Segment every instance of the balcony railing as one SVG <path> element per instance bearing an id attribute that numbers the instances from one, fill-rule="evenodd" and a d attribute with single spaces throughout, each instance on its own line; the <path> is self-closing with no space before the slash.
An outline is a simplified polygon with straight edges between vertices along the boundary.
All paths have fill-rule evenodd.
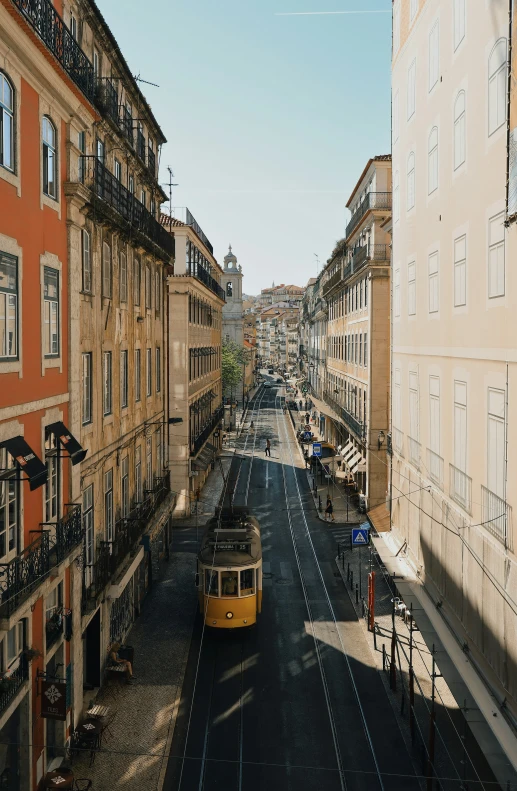
<path id="1" fill-rule="evenodd" d="M 96 197 L 112 208 L 133 230 L 138 232 L 162 249 L 168 257 L 174 255 L 174 238 L 133 195 L 120 182 L 104 165 L 97 157 L 84 157 L 84 170 L 86 183 L 92 190 Z"/>
<path id="2" fill-rule="evenodd" d="M 122 106 L 120 116 L 119 125 L 123 133 L 133 147 L 134 144 L 134 136 L 133 121 L 132 116 L 126 106 Z"/>
<path id="3" fill-rule="evenodd" d="M 0 564 L 0 618 L 9 617 L 29 596 L 36 587 L 44 581 L 52 569 L 61 563 L 74 548 L 80 545 L 83 533 L 81 519 L 81 507 L 77 505 L 67 505 L 68 512 L 56 523 L 39 525 L 44 529 L 38 532 L 37 538 L 28 545 L 23 551 L 7 564 Z"/>
<path id="4" fill-rule="evenodd" d="M 191 440 L 191 455 L 195 456 L 199 451 L 220 422 L 224 416 L 224 406 L 220 405 L 210 417 L 204 427 L 198 435 Z"/>
<path id="5" fill-rule="evenodd" d="M 334 410 L 347 426 L 350 429 L 354 432 L 357 437 L 364 441 L 366 437 L 366 425 L 354 416 L 345 408 L 334 399 L 326 390 L 323 394 L 323 399 L 328 405 L 334 409 Z"/>
<path id="6" fill-rule="evenodd" d="M 450 486 L 449 493 L 451 498 L 461 506 L 469 513 L 471 513 L 472 503 L 472 479 L 458 468 L 450 463 Z"/>
<path id="7" fill-rule="evenodd" d="M 136 135 L 136 153 L 144 163 L 145 161 L 145 155 L 146 147 L 145 136 L 139 128 Z"/>
<path id="8" fill-rule="evenodd" d="M 208 239 L 199 225 L 190 211 L 187 207 L 177 207 L 173 209 L 174 217 L 193 229 L 206 248 L 213 254 L 213 246 Z"/>
<path id="9" fill-rule="evenodd" d="M 58 641 L 63 633 L 64 622 L 63 607 L 58 607 L 47 621 L 45 626 L 46 638 L 46 648 L 47 650 Z"/>
<path id="10" fill-rule="evenodd" d="M 408 437 L 409 461 L 418 469 L 420 469 L 421 455 L 421 444 L 416 440 L 409 436 Z"/>
<path id="11" fill-rule="evenodd" d="M 365 197 L 353 214 L 346 228 L 345 236 L 348 237 L 356 227 L 364 215 L 371 209 L 384 210 L 390 210 L 392 203 L 392 192 L 370 192 Z"/>
<path id="12" fill-rule="evenodd" d="M 511 516 L 512 510 L 505 501 L 486 487 L 481 486 L 482 500 L 482 513 L 483 527 L 507 547 L 512 548 L 509 544 L 512 536 L 511 523 Z"/>
<path id="13" fill-rule="evenodd" d="M 444 478 L 444 459 L 435 452 L 428 448 L 427 450 L 428 470 L 430 479 L 440 488 L 443 488 Z"/>
<path id="14" fill-rule="evenodd" d="M 154 150 L 148 146 L 148 168 L 152 175 L 156 178 L 156 156 Z"/>
<path id="15" fill-rule="evenodd" d="M 322 289 L 324 297 L 342 280 L 341 265 L 334 274 L 327 280 Z"/>
<path id="16" fill-rule="evenodd" d="M 119 108 L 118 93 L 116 88 L 109 78 L 97 78 L 95 85 L 95 101 L 97 106 L 105 116 L 109 117 L 116 126 L 119 126 Z"/>
<path id="17" fill-rule="evenodd" d="M 33 28 L 45 45 L 55 57 L 68 75 L 91 102 L 94 97 L 94 73 L 92 64 L 76 42 L 65 23 L 49 0 L 13 0 L 14 4 Z"/>
<path id="18" fill-rule="evenodd" d="M 193 272 L 192 275 L 202 282 L 214 293 L 222 300 L 226 302 L 226 297 L 224 289 L 219 284 L 204 268 L 198 265 Z"/>
<path id="19" fill-rule="evenodd" d="M 27 658 L 23 652 L 19 657 L 19 663 L 17 668 L 8 674 L 3 674 L 0 680 L 0 714 L 4 712 L 25 682 L 29 680 L 29 663 Z"/>

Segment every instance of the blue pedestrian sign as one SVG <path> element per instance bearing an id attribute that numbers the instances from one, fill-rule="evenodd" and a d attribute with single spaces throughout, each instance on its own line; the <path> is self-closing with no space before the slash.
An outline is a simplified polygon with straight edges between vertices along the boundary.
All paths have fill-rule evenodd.
<path id="1" fill-rule="evenodd" d="M 369 541 L 369 532 L 370 528 L 369 525 L 364 524 L 357 528 L 352 528 L 352 546 L 364 546 L 368 545 Z"/>
<path id="2" fill-rule="evenodd" d="M 312 450 L 313 448 L 313 456 L 317 457 L 321 457 L 322 453 L 322 447 L 321 443 L 313 443 Z"/>

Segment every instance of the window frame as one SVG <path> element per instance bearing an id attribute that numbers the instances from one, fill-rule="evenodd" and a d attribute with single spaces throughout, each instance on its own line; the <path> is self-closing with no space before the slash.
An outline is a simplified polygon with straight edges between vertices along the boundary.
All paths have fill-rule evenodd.
<path id="1" fill-rule="evenodd" d="M 108 542 L 112 542 L 114 538 L 114 514 L 113 467 L 104 472 L 104 522 L 105 540 Z"/>
<path id="2" fill-rule="evenodd" d="M 83 228 L 81 231 L 82 266 L 82 289 L 84 293 L 92 294 L 92 277 L 91 254 L 91 235 L 87 228 Z"/>
<path id="3" fill-rule="evenodd" d="M 428 313 L 433 314 L 439 312 L 439 254 L 437 249 L 428 255 L 428 285 L 429 289 L 428 300 Z M 432 267 L 436 261 L 435 268 L 432 269 Z"/>
<path id="4" fill-rule="evenodd" d="M 439 82 L 440 70 L 440 46 L 439 21 L 437 18 L 432 26 L 429 35 L 429 40 L 428 83 L 428 92 L 431 93 L 435 86 Z M 436 50 L 432 49 L 436 46 Z"/>
<path id="5" fill-rule="evenodd" d="M 142 349 L 138 348 L 134 350 L 135 356 L 135 402 L 141 402 L 141 350 Z"/>
<path id="6" fill-rule="evenodd" d="M 93 356 L 92 352 L 82 352 L 82 390 L 81 419 L 82 425 L 90 425 L 93 421 L 93 405 L 92 401 L 93 395 Z M 86 411 L 86 405 L 88 408 Z"/>
<path id="7" fill-rule="evenodd" d="M 14 289 L 1 285 L 2 281 L 0 278 L 0 302 L 3 296 L 4 308 L 3 307 L 5 327 L 4 342 L 0 348 L 0 362 L 12 362 L 19 359 L 19 263 L 18 258 L 7 253 L 0 251 L 0 269 L 5 265 L 6 269 L 5 278 L 9 284 L 10 275 L 7 272 L 9 267 L 14 266 L 15 276 L 15 285 Z M 8 313 L 14 304 L 14 338 L 15 354 L 6 354 L 8 344 L 9 328 L 13 320 L 8 318 Z M 13 299 L 12 305 L 7 304 Z M 2 310 L 0 306 L 0 319 Z"/>
<path id="8" fill-rule="evenodd" d="M 408 68 L 407 95 L 407 116 L 406 120 L 410 121 L 416 113 L 416 58 L 414 58 Z"/>
<path id="9" fill-rule="evenodd" d="M 106 299 L 112 300 L 113 288 L 112 248 L 107 240 L 103 240 L 102 245 L 102 296 Z"/>
<path id="10" fill-rule="evenodd" d="M 416 316 L 417 308 L 416 281 L 416 260 L 408 262 L 407 268 L 408 288 L 408 300 L 407 304 L 408 312 L 408 316 Z"/>
<path id="11" fill-rule="evenodd" d="M 60 282 L 60 270 L 45 265 L 44 270 L 43 297 L 44 355 L 45 359 L 55 359 L 60 357 Z M 50 272 L 55 273 L 56 283 L 56 294 L 55 298 L 50 298 L 47 293 L 47 276 Z M 52 335 L 53 317 L 55 320 L 56 334 L 56 351 L 46 351 L 52 348 Z M 48 322 L 47 319 L 47 303 L 49 305 Z"/>
<path id="12" fill-rule="evenodd" d="M 161 392 L 161 348 L 156 346 L 155 357 L 155 369 L 156 391 L 157 393 Z"/>
<path id="13" fill-rule="evenodd" d="M 104 351 L 102 361 L 103 359 L 103 417 L 107 417 L 113 414 L 113 387 L 112 364 L 112 351 Z"/>
<path id="14" fill-rule="evenodd" d="M 122 410 L 129 406 L 129 375 L 128 364 L 129 362 L 128 357 L 129 353 L 127 349 L 123 349 L 120 353 L 120 406 Z"/>
<path id="15" fill-rule="evenodd" d="M 124 249 L 119 249 L 119 298 L 121 303 L 128 303 L 128 282 L 127 259 L 127 253 Z"/>
<path id="16" fill-rule="evenodd" d="M 408 154 L 407 165 L 407 192 L 406 199 L 408 212 L 412 210 L 415 206 L 416 200 L 416 158 L 413 150 Z M 412 202 L 410 205 L 410 194 L 412 198 Z"/>
<path id="17" fill-rule="evenodd" d="M 0 473 L 0 491 L 3 486 L 6 490 L 0 498 L 0 509 L 4 509 L 5 515 L 2 523 L 5 528 L 0 535 L 0 559 L 9 558 L 17 554 L 20 545 L 22 525 L 21 520 L 21 485 L 19 472 L 15 461 L 10 455 L 5 447 L 0 447 L 0 465 L 2 469 Z M 6 551 L 1 555 L 2 542 Z"/>
<path id="18" fill-rule="evenodd" d="M 58 201 L 58 186 L 57 182 L 58 174 L 58 135 L 56 126 L 53 121 L 48 115 L 44 115 L 42 119 L 42 130 L 41 134 L 42 154 L 42 190 L 44 195 L 53 200 Z M 53 134 L 53 140 L 48 139 L 48 130 L 52 130 Z"/>
<path id="19" fill-rule="evenodd" d="M 152 388 L 152 348 L 148 347 L 146 350 L 146 397 L 151 397 L 153 393 Z"/>
<path id="20" fill-rule="evenodd" d="M 466 91 L 463 89 L 458 92 L 454 103 L 453 114 L 453 168 L 456 172 L 466 161 Z M 462 154 L 463 158 L 459 161 L 458 152 L 458 133 L 460 137 L 459 142 L 462 149 Z M 457 110 L 458 103 L 461 99 L 463 103 L 463 108 L 460 113 Z"/>
<path id="21" fill-rule="evenodd" d="M 454 239 L 453 244 L 453 258 L 454 272 L 453 291 L 454 307 L 464 307 L 467 303 L 467 234 L 465 233 Z M 457 288 L 458 269 L 462 266 L 463 272 L 462 276 L 463 280 L 464 297 L 462 302 L 457 301 L 458 297 Z M 464 256 L 461 258 L 457 258 L 457 245 L 460 241 L 464 240 Z"/>
<path id="22" fill-rule="evenodd" d="M 507 72 L 508 42 L 505 37 L 500 37 L 495 43 L 490 53 L 488 60 L 488 134 L 489 138 L 498 131 L 505 123 L 507 119 Z M 502 116 L 498 101 L 496 109 L 497 111 L 496 125 L 491 127 L 491 90 L 493 85 L 495 85 L 495 99 L 499 98 L 498 88 L 502 74 L 503 86 L 504 88 L 502 105 L 503 109 Z M 499 47 L 504 41 L 505 51 L 504 57 L 500 64 L 491 72 L 491 60 L 495 55 Z"/>
<path id="23" fill-rule="evenodd" d="M 431 195 L 438 190 L 439 182 L 439 138 L 438 127 L 434 126 L 429 133 L 428 142 L 428 195 Z"/>
<path id="24" fill-rule="evenodd" d="M 6 73 L 0 70 L 0 166 L 12 173 L 16 173 L 16 147 L 15 143 L 16 127 L 16 93 L 14 85 Z M 10 131 L 9 142 L 9 164 L 5 160 L 5 138 L 6 118 L 9 119 L 9 127 Z M 11 106 L 9 106 L 5 100 L 5 83 L 11 91 Z"/>
<path id="25" fill-rule="evenodd" d="M 505 215 L 504 211 L 489 218 L 488 225 L 488 299 L 494 299 L 504 297 L 506 290 L 506 250 L 505 227 L 504 225 Z M 493 253 L 502 249 L 503 253 L 502 258 L 502 290 L 492 293 L 491 289 L 492 283 L 492 261 Z M 496 222 L 500 222 L 502 233 L 502 237 L 499 241 L 492 242 L 492 224 Z M 498 268 L 500 264 L 499 259 L 496 263 Z M 497 274 L 497 280 L 499 280 L 499 271 Z"/>
<path id="26" fill-rule="evenodd" d="M 141 303 L 141 262 L 139 257 L 135 255 L 133 259 L 133 303 L 135 307 L 140 307 Z"/>

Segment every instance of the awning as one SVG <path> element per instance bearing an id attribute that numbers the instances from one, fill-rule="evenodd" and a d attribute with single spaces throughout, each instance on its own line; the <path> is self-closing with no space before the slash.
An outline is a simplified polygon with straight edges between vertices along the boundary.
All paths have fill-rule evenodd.
<path id="1" fill-rule="evenodd" d="M 47 467 L 26 442 L 23 436 L 20 435 L 13 438 L 6 440 L 1 443 L 1 447 L 5 447 L 10 456 L 16 461 L 19 466 L 20 470 L 24 472 L 28 478 L 31 490 L 35 490 L 46 483 L 48 474 Z"/>
<path id="2" fill-rule="evenodd" d="M 87 452 L 79 443 L 62 422 L 58 421 L 46 427 L 46 433 L 52 433 L 57 438 L 62 446 L 68 453 L 73 465 L 81 462 L 85 457 Z"/>
<path id="3" fill-rule="evenodd" d="M 353 449 L 354 446 L 352 441 L 350 440 L 349 440 L 344 447 L 340 449 L 340 453 L 343 457 L 347 455 L 349 451 Z"/>
<path id="4" fill-rule="evenodd" d="M 359 454 L 359 456 L 350 461 L 349 465 L 350 473 L 355 474 L 358 468 L 363 460 L 362 454 Z"/>
<path id="5" fill-rule="evenodd" d="M 357 448 L 353 445 L 351 446 L 343 456 L 344 460 L 348 463 L 353 456 L 357 454 Z"/>
<path id="6" fill-rule="evenodd" d="M 192 460 L 192 468 L 199 470 L 207 470 L 211 464 L 215 457 L 217 450 L 211 443 L 207 442 L 203 447 L 196 458 Z"/>

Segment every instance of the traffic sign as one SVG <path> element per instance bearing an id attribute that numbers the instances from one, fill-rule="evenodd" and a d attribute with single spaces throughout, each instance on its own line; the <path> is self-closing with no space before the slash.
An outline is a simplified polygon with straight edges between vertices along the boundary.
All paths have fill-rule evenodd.
<path id="1" fill-rule="evenodd" d="M 370 528 L 368 524 L 364 524 L 357 528 L 352 528 L 352 546 L 363 546 L 368 545 L 369 541 L 369 532 Z"/>
<path id="2" fill-rule="evenodd" d="M 321 443 L 313 443 L 313 455 L 317 457 L 321 457 L 322 453 L 322 447 Z"/>

